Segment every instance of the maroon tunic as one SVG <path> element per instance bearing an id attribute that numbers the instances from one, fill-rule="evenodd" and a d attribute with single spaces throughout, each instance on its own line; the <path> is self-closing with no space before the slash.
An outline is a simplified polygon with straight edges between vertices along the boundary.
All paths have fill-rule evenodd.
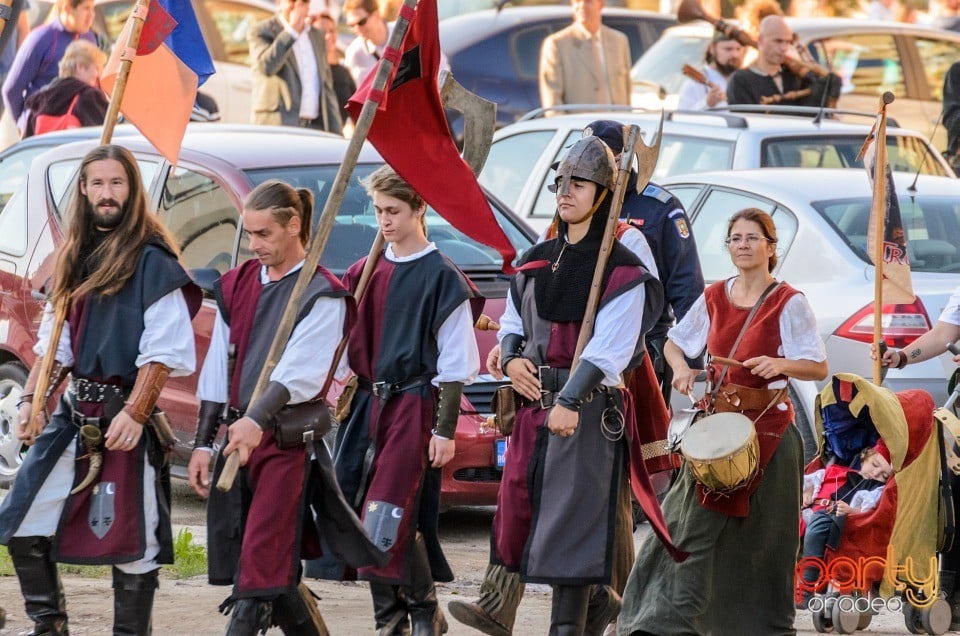
<path id="1" fill-rule="evenodd" d="M 416 530 L 420 528 L 433 554 L 432 569 L 447 567 L 430 528 L 435 526 L 439 492 L 423 488 L 427 467 L 427 451 L 435 421 L 436 392 L 430 381 L 437 373 L 438 348 L 437 335 L 442 324 L 464 301 L 471 300 L 475 319 L 484 300 L 463 273 L 439 251 L 432 251 L 414 260 L 397 263 L 380 257 L 358 308 L 357 326 L 351 330 L 348 349 L 351 368 L 364 382 L 356 394 L 348 421 L 342 426 L 338 437 L 337 475 L 348 501 L 359 503 L 362 520 L 373 542 L 392 557 L 385 567 L 360 568 L 358 578 L 405 585 L 409 583 L 409 553 Z M 374 397 L 367 387 L 373 382 L 403 383 L 420 378 L 419 384 L 384 400 Z M 366 259 L 352 266 L 343 278 L 349 288 L 354 290 Z M 364 467 L 369 448 L 375 449 L 371 465 Z M 432 519 L 421 513 L 421 507 L 433 510 Z"/>
<path id="2" fill-rule="evenodd" d="M 758 489 L 765 468 L 776 450 L 786 428 L 794 421 L 793 404 L 787 399 L 785 411 L 773 406 L 762 415 L 764 409 L 743 411 L 744 415 L 754 421 L 759 443 L 759 465 L 756 475 L 747 485 L 731 493 L 717 494 L 708 491 L 698 483 L 698 499 L 703 507 L 737 517 L 748 517 L 751 495 Z M 785 283 L 781 283 L 767 297 L 753 318 L 734 354 L 735 360 L 745 360 L 760 356 L 778 357 L 782 346 L 779 318 L 787 301 L 799 292 Z M 725 357 L 729 355 L 751 309 L 737 306 L 730 301 L 726 287 L 727 281 L 718 281 L 707 288 L 704 293 L 711 327 L 707 339 L 707 351 L 712 354 Z M 731 383 L 763 390 L 777 380 L 787 381 L 787 376 L 782 375 L 768 379 L 754 375 L 746 367 L 730 366 L 722 383 Z M 711 378 L 717 378 L 722 368 L 718 365 L 710 365 Z"/>
<path id="3" fill-rule="evenodd" d="M 315 558 L 321 555 L 319 536 L 309 508 L 311 464 L 307 446 L 278 450 L 272 431 L 266 430 L 258 446 L 241 472 L 238 486 L 232 490 L 239 491 L 239 504 L 227 495 L 212 492 L 208 512 L 212 559 L 240 555 L 234 576 L 234 598 L 266 597 L 286 592 L 297 585 L 301 558 Z M 230 382 L 230 405 L 241 412 L 247 408 L 253 388 L 298 275 L 295 271 L 279 280 L 263 284 L 260 279 L 261 264 L 253 259 L 226 273 L 218 283 L 218 307 L 230 330 L 229 341 L 236 349 L 236 363 Z M 349 294 L 336 278 L 319 266 L 301 301 L 297 321 L 305 316 L 320 297 L 346 298 Z M 218 563 L 221 572 L 212 583 L 227 583 L 231 570 Z"/>

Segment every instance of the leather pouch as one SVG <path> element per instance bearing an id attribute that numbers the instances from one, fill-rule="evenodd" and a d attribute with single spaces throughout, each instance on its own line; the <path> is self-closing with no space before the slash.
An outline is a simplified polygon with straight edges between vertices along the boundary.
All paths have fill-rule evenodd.
<path id="1" fill-rule="evenodd" d="M 283 407 L 277 415 L 274 433 L 278 448 L 282 450 L 290 449 L 320 440 L 323 436 L 331 430 L 332 422 L 331 414 L 327 404 L 324 400 L 314 400 L 306 402 Z"/>
<path id="2" fill-rule="evenodd" d="M 491 401 L 491 405 L 494 415 L 494 421 L 496 429 L 500 431 L 504 436 L 510 436 L 514 427 L 516 408 L 516 394 L 511 384 L 506 384 L 497 388 Z"/>

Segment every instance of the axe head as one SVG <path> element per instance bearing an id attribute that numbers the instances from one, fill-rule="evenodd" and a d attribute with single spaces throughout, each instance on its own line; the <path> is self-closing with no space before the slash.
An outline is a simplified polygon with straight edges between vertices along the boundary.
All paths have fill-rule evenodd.
<path id="1" fill-rule="evenodd" d="M 444 107 L 460 112 L 464 119 L 464 134 L 462 156 L 475 175 L 479 175 L 485 163 L 491 147 L 496 124 L 496 103 L 482 98 L 468 90 L 455 80 L 450 72 L 445 69 L 440 73 L 440 96 Z"/>
<path id="2" fill-rule="evenodd" d="M 664 115 L 662 110 L 656 134 L 651 145 L 645 144 L 641 136 L 637 134 L 635 146 L 627 147 L 630 127 L 624 126 L 624 151 L 637 158 L 638 174 L 636 183 L 637 193 L 642 193 L 648 184 L 654 172 L 659 156 L 662 134 Z"/>

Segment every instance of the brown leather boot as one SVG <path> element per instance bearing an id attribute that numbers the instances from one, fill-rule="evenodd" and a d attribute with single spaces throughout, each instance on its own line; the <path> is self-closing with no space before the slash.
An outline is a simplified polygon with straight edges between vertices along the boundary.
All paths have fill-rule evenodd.
<path id="1" fill-rule="evenodd" d="M 500 565 L 488 565 L 480 590 L 480 598 L 475 602 L 452 601 L 447 605 L 451 615 L 460 622 L 489 636 L 511 636 L 517 610 L 525 589 L 525 584 L 521 581 L 519 573 L 510 572 Z"/>

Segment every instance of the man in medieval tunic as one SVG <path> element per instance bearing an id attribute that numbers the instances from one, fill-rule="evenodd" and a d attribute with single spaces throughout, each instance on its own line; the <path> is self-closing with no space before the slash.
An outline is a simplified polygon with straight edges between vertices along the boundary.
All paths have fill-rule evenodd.
<path id="1" fill-rule="evenodd" d="M 177 244 L 149 209 L 136 161 L 129 152 L 118 146 L 100 146 L 84 156 L 69 215 L 70 225 L 55 268 L 51 301 L 44 312 L 35 353 L 39 356 L 20 398 L 18 437 L 32 444 L 11 492 L 0 507 L 0 543 L 8 545 L 35 634 L 68 634 L 65 599 L 57 572 L 57 562 L 113 565 L 114 634 L 149 634 L 154 593 L 161 563 L 173 563 L 168 472 L 165 451 L 156 437 L 152 419 L 157 399 L 168 376 L 192 374 L 196 362 L 191 318 L 200 306 L 200 294 L 178 261 Z M 31 426 L 31 400 L 40 375 L 40 358 L 52 354 L 62 369 L 49 380 L 52 391 L 70 369 L 71 381 L 57 409 L 38 436 Z M 54 306 L 69 308 L 58 343 L 50 350 Z"/>
<path id="2" fill-rule="evenodd" d="M 216 286 L 218 314 L 198 385 L 198 396 L 201 401 L 196 442 L 188 470 L 191 484 L 203 497 L 210 494 L 208 472 L 211 450 L 224 410 L 230 427 L 222 458 L 235 451 L 240 454 L 239 484 L 226 494 L 214 490 L 208 507 L 209 577 L 211 584 L 233 585 L 233 593 L 221 608 L 232 613 L 227 631 L 234 636 L 250 636 L 277 624 L 285 634 L 319 635 L 328 633 L 311 592 L 300 581 L 300 559 L 320 557 L 320 536 L 351 563 L 376 563 L 380 552 L 366 540 L 358 520 L 338 490 L 329 456 L 320 439 L 282 450 L 276 442 L 278 422 L 292 416 L 283 407 L 311 408 L 309 402 L 322 391 L 336 347 L 351 320 L 355 305 L 337 278 L 319 266 L 300 302 L 293 332 L 261 395 L 251 403 L 251 397 L 303 264 L 313 205 L 312 192 L 271 179 L 254 189 L 246 198 L 242 215 L 243 228 L 255 257 L 224 275 Z"/>
<path id="3" fill-rule="evenodd" d="M 500 329 L 501 365 L 518 394 L 516 421 L 510 439 L 493 532 L 494 561 L 521 575 L 522 580 L 553 585 L 552 634 L 601 633 L 620 608 L 618 595 L 609 587 L 613 561 L 614 519 L 624 468 L 625 425 L 633 425 L 631 396 L 621 386 L 621 374 L 639 361 L 644 349 L 642 335 L 660 315 L 663 290 L 633 254 L 616 241 L 606 267 L 594 329 L 574 371 L 570 371 L 610 207 L 616 172 L 613 155 L 600 139 L 592 136 L 579 140 L 561 163 L 557 174 L 559 237 L 532 247 L 514 280 Z"/>
<path id="4" fill-rule="evenodd" d="M 336 455 L 337 475 L 347 498 L 357 504 L 370 539 L 391 558 L 385 566 L 358 569 L 358 578 L 370 581 L 377 630 L 388 635 L 410 623 L 414 634 L 439 634 L 446 631 L 446 621 L 438 605 L 426 536 L 437 523 L 440 469 L 454 457 L 456 428 L 464 384 L 473 381 L 480 363 L 473 325 L 484 300 L 463 273 L 426 238 L 426 203 L 390 166 L 383 166 L 365 180 L 386 246 L 373 268 L 366 291 L 358 306 L 358 324 L 351 330 L 348 349 L 350 366 L 359 381 L 349 417 L 339 430 Z M 355 291 L 366 262 L 364 258 L 349 269 L 344 282 Z M 433 549 L 434 568 L 445 563 L 438 544 Z"/>

